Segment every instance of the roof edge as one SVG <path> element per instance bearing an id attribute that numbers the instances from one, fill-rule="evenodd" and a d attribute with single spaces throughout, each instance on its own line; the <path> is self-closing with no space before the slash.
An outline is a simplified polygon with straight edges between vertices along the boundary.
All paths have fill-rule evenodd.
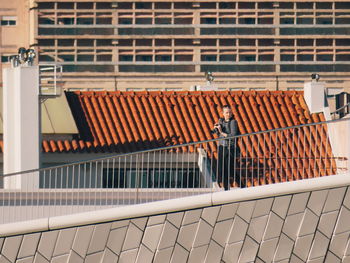
<path id="1" fill-rule="evenodd" d="M 72 215 L 67 215 L 14 223 L 4 224 L 0 225 L 0 237 L 3 237 L 42 231 L 61 229 L 71 227 L 96 224 L 119 220 L 176 212 L 190 209 L 194 209 L 225 204 L 252 200 L 297 193 L 326 189 L 350 185 L 350 173 L 345 174 L 329 176 L 297 181 L 240 189 L 222 192 L 217 192 L 201 195 L 141 204 L 80 213 Z"/>

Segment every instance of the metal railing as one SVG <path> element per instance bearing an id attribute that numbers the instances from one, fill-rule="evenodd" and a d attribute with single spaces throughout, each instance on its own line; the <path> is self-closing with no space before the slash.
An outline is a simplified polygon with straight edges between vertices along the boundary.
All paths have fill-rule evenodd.
<path id="1" fill-rule="evenodd" d="M 349 172 L 349 135 L 350 119 L 338 120 L 270 130 L 241 135 L 224 139 L 216 139 L 111 156 L 98 159 L 59 166 L 4 175 L 0 176 L 3 180 L 3 189 L 0 189 L 0 223 L 11 222 L 67 214 L 113 207 L 195 195 L 228 189 L 236 189 L 345 173 Z"/>

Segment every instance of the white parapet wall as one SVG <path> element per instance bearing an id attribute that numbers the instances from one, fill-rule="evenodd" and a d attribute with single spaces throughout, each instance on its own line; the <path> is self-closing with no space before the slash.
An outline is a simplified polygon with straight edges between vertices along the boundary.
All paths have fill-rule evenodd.
<path id="1" fill-rule="evenodd" d="M 345 174 L 298 181 L 216 193 L 111 209 L 67 216 L 55 217 L 13 224 L 0 225 L 0 258 L 12 263 L 19 262 L 98 262 L 210 262 L 347 262 L 350 258 L 349 248 L 350 226 L 350 174 Z"/>
<path id="2" fill-rule="evenodd" d="M 316 113 L 323 112 L 325 104 L 325 83 L 321 82 L 308 82 L 304 84 L 304 98 L 307 105 L 309 109 L 310 113 Z"/>
<path id="3" fill-rule="evenodd" d="M 39 168 L 39 152 L 41 148 L 40 144 L 39 101 L 39 70 L 37 66 L 20 66 L 18 67 L 4 69 L 3 107 L 4 145 L 4 173 L 6 174 Z M 4 189 L 37 189 L 39 186 L 39 181 L 38 172 L 29 174 L 12 176 L 4 178 Z"/>

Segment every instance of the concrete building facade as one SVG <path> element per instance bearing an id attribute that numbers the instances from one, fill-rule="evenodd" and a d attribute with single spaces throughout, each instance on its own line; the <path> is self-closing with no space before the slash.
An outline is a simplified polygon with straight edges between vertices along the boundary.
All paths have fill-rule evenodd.
<path id="1" fill-rule="evenodd" d="M 2 34 L 0 48 L 2 66 L 7 66 L 9 62 L 9 54 L 15 53 L 19 46 L 33 47 L 37 50 L 39 63 L 46 64 L 54 63 L 63 65 L 63 86 L 67 89 L 148 90 L 161 89 L 175 90 L 188 89 L 192 86 L 205 84 L 204 73 L 208 71 L 213 72 L 217 86 L 221 89 L 260 89 L 285 90 L 302 88 L 303 83 L 310 78 L 310 74 L 314 72 L 320 73 L 327 86 L 336 90 L 346 89 L 349 85 L 350 57 L 350 2 L 344 1 L 247 1 L 148 1 L 79 1 L 17 0 L 0 2 L 1 30 Z"/>

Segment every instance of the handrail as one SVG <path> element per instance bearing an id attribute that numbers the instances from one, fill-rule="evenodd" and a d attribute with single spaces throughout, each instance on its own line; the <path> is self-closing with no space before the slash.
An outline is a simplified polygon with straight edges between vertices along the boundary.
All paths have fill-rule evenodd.
<path id="1" fill-rule="evenodd" d="M 124 157 L 132 155 L 152 152 L 156 150 L 160 151 L 183 147 L 186 147 L 198 144 L 205 143 L 216 142 L 222 140 L 222 138 L 217 138 L 213 139 L 193 142 L 182 144 L 167 146 L 156 148 L 149 149 L 126 153 L 108 155 L 101 157 L 92 159 L 88 159 L 76 162 L 69 163 L 67 164 L 47 167 L 43 168 L 35 169 L 31 169 L 18 172 L 11 173 L 5 174 L 0 174 L 0 177 L 4 177 L 22 174 L 28 173 L 39 172 L 52 169 L 57 169 L 67 167 L 67 166 L 83 164 L 87 162 L 101 161 L 117 157 Z M 340 119 L 336 120 L 331 120 L 313 123 L 310 123 L 298 125 L 272 129 L 244 134 L 228 137 L 225 139 L 233 139 L 253 135 L 257 135 L 272 132 L 281 131 L 289 129 L 292 129 L 312 126 L 324 124 L 328 124 L 338 122 L 347 121 L 347 119 Z"/>
<path id="2" fill-rule="evenodd" d="M 224 138 L 220 138 L 128 153 L 111 155 L 90 160 L 2 175 L 3 187 L 0 191 L 0 224 L 10 222 L 76 213 L 84 211 L 104 209 L 110 207 L 122 206 L 203 194 L 220 191 L 223 186 L 226 190 L 252 187 L 333 175 L 347 174 L 350 169 L 349 139 L 343 135 L 350 133 L 350 119 L 340 119 L 267 130 Z"/>
<path id="3" fill-rule="evenodd" d="M 348 103 L 345 105 L 344 105 L 336 110 L 330 113 L 331 115 L 335 114 L 344 109 L 350 107 L 350 102 Z"/>

